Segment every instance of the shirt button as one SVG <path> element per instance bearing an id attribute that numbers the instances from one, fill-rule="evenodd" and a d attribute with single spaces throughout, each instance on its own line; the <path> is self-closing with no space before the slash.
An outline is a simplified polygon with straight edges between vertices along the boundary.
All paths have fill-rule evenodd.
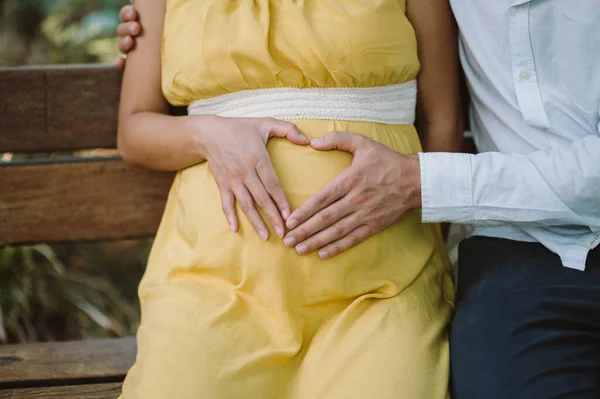
<path id="1" fill-rule="evenodd" d="M 521 80 L 528 80 L 530 77 L 530 73 L 527 71 L 521 71 L 519 74 L 520 81 Z"/>

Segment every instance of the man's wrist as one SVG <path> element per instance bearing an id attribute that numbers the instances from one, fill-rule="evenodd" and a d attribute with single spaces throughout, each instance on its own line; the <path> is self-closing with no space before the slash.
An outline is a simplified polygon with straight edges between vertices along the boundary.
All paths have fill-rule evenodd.
<path id="1" fill-rule="evenodd" d="M 411 209 L 418 209 L 422 207 L 422 200 L 421 177 L 421 173 L 420 160 L 418 155 L 409 155 L 408 158 L 408 170 L 409 194 L 409 204 Z"/>

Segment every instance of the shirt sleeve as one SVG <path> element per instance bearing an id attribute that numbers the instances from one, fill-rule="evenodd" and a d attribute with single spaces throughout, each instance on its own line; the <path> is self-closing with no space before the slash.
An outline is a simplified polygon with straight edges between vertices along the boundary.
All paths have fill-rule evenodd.
<path id="1" fill-rule="evenodd" d="M 424 222 L 449 222 L 480 225 L 515 224 L 545 226 L 571 225 L 588 226 L 593 232 L 600 231 L 600 136 L 588 136 L 565 148 L 534 152 L 526 155 L 491 152 L 474 155 L 468 154 L 427 153 L 420 154 L 422 195 L 422 218 Z"/>

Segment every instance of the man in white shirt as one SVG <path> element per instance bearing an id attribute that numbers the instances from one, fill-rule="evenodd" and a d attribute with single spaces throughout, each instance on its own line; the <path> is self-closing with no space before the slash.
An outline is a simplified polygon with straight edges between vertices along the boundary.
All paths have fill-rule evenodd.
<path id="1" fill-rule="evenodd" d="M 600 398 L 600 247 L 600 125 L 600 0 L 450 0 L 460 29 L 461 58 L 471 97 L 470 124 L 479 155 L 430 153 L 412 157 L 379 150 L 379 144 L 358 135 L 335 132 L 313 146 L 322 149 L 339 149 L 353 152 L 355 161 L 345 176 L 362 175 L 363 179 L 338 178 L 288 217 L 289 236 L 297 243 L 306 243 L 323 257 L 332 257 L 387 227 L 408 209 L 421 207 L 423 222 L 449 222 L 475 225 L 474 235 L 460 245 L 457 311 L 451 333 L 452 386 L 454 399 L 509 398 Z M 354 205 L 357 223 L 351 233 L 341 236 L 335 226 L 340 218 L 335 212 L 335 203 L 349 197 L 363 199 Z M 128 52 L 140 27 L 133 21 L 120 26 L 121 49 Z M 372 187 L 369 173 L 392 173 L 399 178 L 396 186 Z M 360 158 L 356 155 L 375 154 L 380 170 L 370 168 L 369 155 Z M 136 18 L 131 8 L 123 12 L 126 21 Z"/>

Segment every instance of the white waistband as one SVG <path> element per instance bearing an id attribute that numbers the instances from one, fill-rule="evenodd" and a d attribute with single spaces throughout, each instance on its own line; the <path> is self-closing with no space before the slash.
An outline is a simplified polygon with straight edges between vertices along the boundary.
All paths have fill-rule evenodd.
<path id="1" fill-rule="evenodd" d="M 193 115 L 205 115 L 210 114 L 228 117 L 270 117 L 282 120 L 307 119 L 314 119 L 360 121 L 399 125 L 414 123 L 415 117 L 417 86 L 416 79 L 402 84 L 368 88 L 282 88 L 247 90 L 232 93 L 208 99 L 193 101 L 188 107 L 188 114 Z"/>

